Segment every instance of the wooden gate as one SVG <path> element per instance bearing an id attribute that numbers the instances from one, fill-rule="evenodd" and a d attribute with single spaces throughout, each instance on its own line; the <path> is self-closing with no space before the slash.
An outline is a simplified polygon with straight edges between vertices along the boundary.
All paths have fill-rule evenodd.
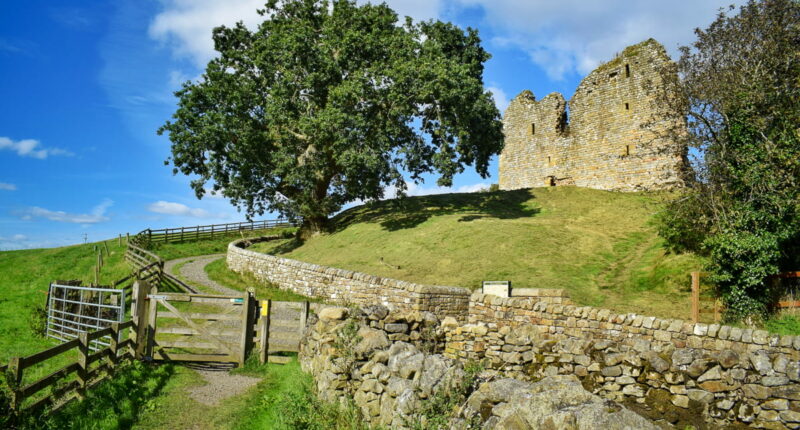
<path id="1" fill-rule="evenodd" d="M 141 351 L 136 355 L 150 357 L 156 360 L 235 363 L 242 366 L 250 354 L 257 350 L 260 362 L 288 362 L 288 357 L 269 356 L 270 353 L 282 351 L 298 352 L 309 309 L 309 302 L 293 302 L 257 301 L 251 291 L 238 296 L 228 296 L 203 294 L 159 293 L 156 289 L 152 291 L 140 291 L 135 293 L 147 305 L 139 307 L 144 313 L 137 320 L 148 322 L 140 327 L 139 336 L 147 337 L 147 342 L 141 342 Z"/>

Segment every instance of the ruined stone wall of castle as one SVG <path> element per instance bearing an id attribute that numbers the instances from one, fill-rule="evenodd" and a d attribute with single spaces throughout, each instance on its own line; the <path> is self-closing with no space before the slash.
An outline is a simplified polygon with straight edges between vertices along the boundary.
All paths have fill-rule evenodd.
<path id="1" fill-rule="evenodd" d="M 635 191 L 673 188 L 681 184 L 681 172 L 685 163 L 685 148 L 667 136 L 686 128 L 682 117 L 667 109 L 662 97 L 662 72 L 670 68 L 671 62 L 664 49 L 657 41 L 651 39 L 625 49 L 617 58 L 600 66 L 584 79 L 568 103 L 561 94 L 553 93 L 538 101 L 530 91 L 524 91 L 511 102 L 504 117 L 505 148 L 500 156 L 499 187 L 506 190 L 554 185 L 573 185 L 604 190 Z"/>

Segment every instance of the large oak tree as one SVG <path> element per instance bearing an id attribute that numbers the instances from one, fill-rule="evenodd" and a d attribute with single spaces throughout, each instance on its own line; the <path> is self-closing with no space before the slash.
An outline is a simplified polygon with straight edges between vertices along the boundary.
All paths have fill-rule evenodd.
<path id="1" fill-rule="evenodd" d="M 306 233 L 325 230 L 330 216 L 349 202 L 382 198 L 387 185 L 405 190 L 404 173 L 417 182 L 427 173 L 439 174 L 438 185 L 451 186 L 453 176 L 470 164 L 485 178 L 490 157 L 502 149 L 500 114 L 482 83 L 483 64 L 490 56 L 481 46 L 477 31 L 438 21 L 414 23 L 408 18 L 401 24 L 395 12 L 384 4 L 360 6 L 349 0 L 287 0 L 269 1 L 261 12 L 264 20 L 254 32 L 241 24 L 213 29 L 213 39 L 219 55 L 210 62 L 199 81 L 185 83 L 177 93 L 179 108 L 159 132 L 170 135 L 174 171 L 197 176 L 191 184 L 199 198 L 203 196 L 207 182 L 251 216 L 273 210 L 288 216 L 303 216 Z"/>

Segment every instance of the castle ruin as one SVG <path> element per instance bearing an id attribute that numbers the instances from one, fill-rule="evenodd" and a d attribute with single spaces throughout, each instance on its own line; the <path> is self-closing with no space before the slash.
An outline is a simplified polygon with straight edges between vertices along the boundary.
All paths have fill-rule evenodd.
<path id="1" fill-rule="evenodd" d="M 604 190 L 631 191 L 670 189 L 682 185 L 681 173 L 686 165 L 686 147 L 672 138 L 676 130 L 685 130 L 685 119 L 678 113 L 668 110 L 660 97 L 664 73 L 672 69 L 672 63 L 663 46 L 652 38 L 627 48 L 614 59 L 600 66 L 583 79 L 569 103 L 558 93 L 551 93 L 538 102 L 531 91 L 523 91 L 510 104 L 504 115 L 505 146 L 499 161 L 499 187 L 504 190 L 559 185 L 573 185 Z"/>

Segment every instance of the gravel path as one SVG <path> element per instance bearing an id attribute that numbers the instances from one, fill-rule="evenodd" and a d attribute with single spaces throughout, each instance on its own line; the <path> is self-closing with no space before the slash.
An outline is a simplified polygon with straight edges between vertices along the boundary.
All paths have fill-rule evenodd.
<path id="1" fill-rule="evenodd" d="M 208 406 L 216 406 L 223 400 L 243 393 L 262 380 L 259 378 L 240 375 L 233 375 L 227 370 L 203 370 L 195 369 L 204 379 L 207 384 L 189 388 L 189 397 L 202 404 Z"/>
<path id="2" fill-rule="evenodd" d="M 204 405 L 213 407 L 218 405 L 220 401 L 243 393 L 259 382 L 261 378 L 229 374 L 230 367 L 225 365 L 210 365 L 193 369 L 205 379 L 205 384 L 193 387 L 188 390 L 190 398 Z M 203 285 L 222 295 L 232 295 L 241 296 L 241 292 L 222 285 L 210 279 L 204 269 L 206 265 L 225 257 L 225 253 L 191 257 L 167 261 L 164 268 L 167 273 L 173 274 L 174 266 L 189 261 L 180 268 L 179 275 L 183 278 L 194 283 Z"/>
<path id="3" fill-rule="evenodd" d="M 212 254 L 214 255 L 197 256 L 178 259 L 165 262 L 165 271 L 170 274 L 174 273 L 173 268 L 177 265 L 184 262 L 191 261 L 180 268 L 180 276 L 194 283 L 206 286 L 223 295 L 233 295 L 240 296 L 242 292 L 224 286 L 210 279 L 204 269 L 206 265 L 219 259 L 225 257 L 225 254 Z"/>

